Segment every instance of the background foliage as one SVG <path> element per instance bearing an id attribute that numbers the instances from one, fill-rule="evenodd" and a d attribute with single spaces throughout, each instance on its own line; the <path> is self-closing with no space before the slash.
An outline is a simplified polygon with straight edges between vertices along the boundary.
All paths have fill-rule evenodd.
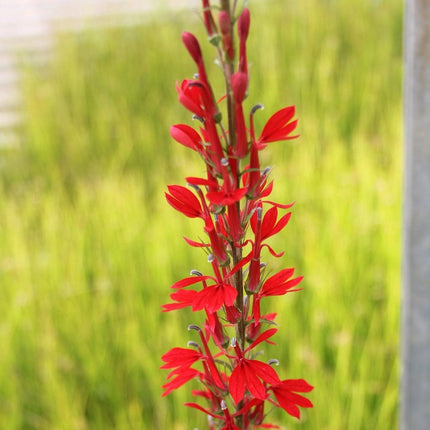
<path id="1" fill-rule="evenodd" d="M 184 28 L 205 39 L 197 14 L 168 12 L 161 17 L 138 26 L 87 31 L 77 36 L 60 35 L 48 66 L 25 67 L 23 78 L 25 123 L 19 131 L 20 146 L 1 151 L 0 184 L 0 272 L 2 297 L 0 301 L 0 422 L 3 429 L 44 430 L 172 429 L 207 428 L 199 415 L 181 405 L 190 398 L 187 387 L 165 399 L 159 399 L 166 372 L 159 371 L 160 355 L 173 346 L 184 346 L 193 335 L 187 332 L 188 313 L 160 314 L 160 305 L 168 301 L 169 285 L 193 269 L 205 270 L 206 259 L 196 250 L 189 249 L 181 237 L 200 235 L 200 224 L 182 218 L 163 201 L 167 183 L 183 183 L 183 176 L 202 173 L 200 161 L 170 139 L 169 124 L 191 120 L 176 100 L 175 82 L 194 74 L 194 67 L 179 39 Z M 281 329 L 277 337 L 278 347 L 265 353 L 280 360 L 282 378 L 304 377 L 316 387 L 311 397 L 316 406 L 298 423 L 284 413 L 273 417 L 283 428 L 367 430 L 371 428 L 396 428 L 398 392 L 399 260 L 401 185 L 401 66 L 402 6 L 400 0 L 305 0 L 250 2 L 252 17 L 249 58 L 252 64 L 249 107 L 260 101 L 267 108 L 255 117 L 260 127 L 274 111 L 288 104 L 297 104 L 301 139 L 269 147 L 266 163 L 272 166 L 276 198 L 284 202 L 296 201 L 293 217 L 276 248 L 287 250 L 279 264 L 305 275 L 303 292 L 270 302 L 270 309 L 276 308 Z M 205 57 L 210 64 L 215 52 L 205 45 Z M 212 78 L 219 72 L 215 64 L 210 68 Z"/>

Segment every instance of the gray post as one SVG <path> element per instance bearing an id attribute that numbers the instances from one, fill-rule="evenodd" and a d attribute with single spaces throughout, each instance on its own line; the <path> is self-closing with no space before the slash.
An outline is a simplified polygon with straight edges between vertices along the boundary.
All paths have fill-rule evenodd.
<path id="1" fill-rule="evenodd" d="M 430 0 L 405 0 L 405 73 L 404 77 L 405 161 L 404 195 L 403 266 L 402 339 L 402 371 L 400 421 L 402 430 L 428 430 L 430 426 L 430 250 Z"/>

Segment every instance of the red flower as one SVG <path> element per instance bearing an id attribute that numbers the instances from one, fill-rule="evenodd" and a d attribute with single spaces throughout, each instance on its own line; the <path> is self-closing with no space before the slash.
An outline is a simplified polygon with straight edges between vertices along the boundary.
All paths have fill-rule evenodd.
<path id="1" fill-rule="evenodd" d="M 299 419 L 300 417 L 300 412 L 299 407 L 305 408 L 309 408 L 313 407 L 312 402 L 306 398 L 296 393 L 304 393 L 312 391 L 314 387 L 309 384 L 303 379 L 292 379 L 290 380 L 284 380 L 277 384 L 269 388 L 275 396 L 279 404 L 273 402 L 276 406 L 281 407 L 289 414 Z"/>
<path id="2" fill-rule="evenodd" d="M 289 269 L 284 269 L 267 279 L 263 284 L 260 291 L 253 296 L 253 312 L 252 312 L 255 323 L 258 323 L 260 318 L 260 302 L 263 297 L 284 295 L 290 292 L 298 291 L 301 289 L 292 289 L 300 283 L 303 278 L 303 276 L 291 279 L 295 269 L 291 268 Z"/>
<path id="3" fill-rule="evenodd" d="M 169 296 L 169 297 L 177 303 L 171 303 L 162 305 L 163 311 L 164 312 L 181 309 L 188 306 L 192 306 L 195 297 L 198 291 L 192 290 L 179 290 Z"/>
<path id="4" fill-rule="evenodd" d="M 176 185 L 169 185 L 168 188 L 169 193 L 165 193 L 166 198 L 169 204 L 174 208 L 188 217 L 193 218 L 199 217 L 203 218 L 204 214 L 200 203 L 198 199 L 191 191 L 186 188 L 182 186 Z"/>
<path id="5" fill-rule="evenodd" d="M 247 189 L 245 188 L 239 188 L 234 190 L 230 191 L 224 189 L 220 191 L 216 192 L 210 192 L 206 194 L 207 199 L 212 203 L 218 205 L 231 205 L 240 200 L 246 195 Z"/>
<path id="6" fill-rule="evenodd" d="M 205 288 L 196 294 L 193 301 L 192 306 L 193 311 L 205 309 L 209 312 L 215 312 L 220 309 L 223 305 L 227 306 L 231 306 L 234 304 L 237 294 L 236 289 L 232 286 L 224 282 L 221 282 L 216 284 L 209 286 Z"/>
<path id="7" fill-rule="evenodd" d="M 270 329 L 260 335 L 249 347 L 242 351 L 236 342 L 234 345 L 238 361 L 237 365 L 232 371 L 229 382 L 229 390 L 232 397 L 236 404 L 243 399 L 246 389 L 257 399 L 264 400 L 266 397 L 266 388 L 263 383 L 264 382 L 270 385 L 276 385 L 281 382 L 275 370 L 270 365 L 257 360 L 244 358 L 244 354 L 269 337 L 276 333 L 277 329 Z"/>
<path id="8" fill-rule="evenodd" d="M 270 246 L 266 244 L 262 244 L 263 240 L 264 240 L 280 232 L 288 223 L 291 216 L 291 212 L 287 213 L 278 220 L 278 211 L 276 205 L 266 212 L 260 224 L 258 217 L 258 211 L 256 211 L 251 218 L 250 223 L 252 229 L 255 235 L 259 238 L 254 245 L 256 255 L 258 255 L 262 247 L 266 246 L 271 254 L 276 257 L 281 257 L 283 253 L 276 254 Z M 291 205 L 286 205 L 283 207 L 288 207 Z"/>
<path id="9" fill-rule="evenodd" d="M 257 148 L 260 150 L 265 148 L 269 142 L 287 140 L 296 138 L 298 135 L 290 136 L 290 133 L 297 127 L 297 120 L 291 121 L 295 113 L 295 106 L 290 106 L 282 109 L 277 112 L 269 119 L 264 127 L 259 139 L 256 141 Z"/>
<path id="10" fill-rule="evenodd" d="M 202 139 L 199 134 L 191 127 L 187 125 L 183 124 L 179 124 L 171 126 L 170 131 L 171 136 L 179 143 L 196 151 L 202 154 L 204 149 Z"/>
<path id="11" fill-rule="evenodd" d="M 178 368 L 182 369 L 189 368 L 192 364 L 202 358 L 202 353 L 193 349 L 175 347 L 166 353 L 161 357 L 165 364 L 159 368 L 164 369 Z"/>

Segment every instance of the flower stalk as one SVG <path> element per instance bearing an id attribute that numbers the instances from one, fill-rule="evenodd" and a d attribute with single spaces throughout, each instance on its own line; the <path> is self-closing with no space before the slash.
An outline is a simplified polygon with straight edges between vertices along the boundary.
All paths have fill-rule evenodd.
<path id="1" fill-rule="evenodd" d="M 267 200 L 273 189 L 273 182 L 268 180 L 270 169 L 261 170 L 259 154 L 270 142 L 290 140 L 299 136 L 293 134 L 297 124 L 294 105 L 281 109 L 271 116 L 257 139 L 253 116 L 263 107 L 259 103 L 250 111 L 247 123 L 243 104 L 248 95 L 247 43 L 251 18 L 247 7 L 237 12 L 237 1 L 220 0 L 217 10 L 210 0 L 202 0 L 202 16 L 209 40 L 215 47 L 225 80 L 225 96 L 217 103 L 209 79 L 200 45 L 196 37 L 187 31 L 183 33 L 182 40 L 198 70 L 193 79 L 185 79 L 177 88 L 179 102 L 199 121 L 199 129 L 185 124 L 175 124 L 170 128 L 171 135 L 177 142 L 198 153 L 205 164 L 206 177 L 186 177 L 187 186 L 169 185 L 166 194 L 167 203 L 187 217 L 201 219 L 207 240 L 185 239 L 190 246 L 204 249 L 210 268 L 191 271 L 190 275 L 172 284 L 171 303 L 162 306 L 164 312 L 190 307 L 194 313 L 203 311 L 204 321 L 201 326 L 191 324 L 188 328 L 199 333 L 199 338 L 188 343 L 188 348 L 175 347 L 162 356 L 163 369 L 170 369 L 164 389 L 163 397 L 194 379 L 203 387 L 192 394 L 200 400 L 185 405 L 203 412 L 209 417 L 209 428 L 216 430 L 250 430 L 258 428 L 280 428 L 266 422 L 265 404 L 269 404 L 282 409 L 296 418 L 300 418 L 300 408 L 312 408 L 311 401 L 299 393 L 308 393 L 314 388 L 302 379 L 281 379 L 273 366 L 280 364 L 276 358 L 261 360 L 260 347 L 266 343 L 273 343 L 271 339 L 277 332 L 274 313 L 261 314 L 261 302 L 267 297 L 280 296 L 302 289 L 297 287 L 303 277 L 293 277 L 294 269 L 288 268 L 273 274 L 269 264 L 261 261 L 266 252 L 275 258 L 281 258 L 284 252 L 275 252 L 268 243 L 269 238 L 281 232 L 286 227 L 292 212 L 283 213 L 293 204 L 283 204 Z M 222 123 L 222 99 L 226 101 L 227 129 Z M 235 45 L 237 31 L 238 49 Z"/>

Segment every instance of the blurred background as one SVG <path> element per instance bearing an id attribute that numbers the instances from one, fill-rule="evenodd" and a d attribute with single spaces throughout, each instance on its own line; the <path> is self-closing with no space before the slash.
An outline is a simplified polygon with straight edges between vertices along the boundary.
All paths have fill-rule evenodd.
<path id="1" fill-rule="evenodd" d="M 158 10 L 112 14 L 107 25 L 58 26 L 40 56 L 18 47 L 13 55 L 19 71 L 13 77 L 14 94 L 3 91 L 0 101 L 6 120 L 1 127 L 0 174 L 0 428 L 4 429 L 47 430 L 170 429 L 208 428 L 203 415 L 181 405 L 191 400 L 190 385 L 161 400 L 166 373 L 160 370 L 162 353 L 195 338 L 186 325 L 202 323 L 202 316 L 182 312 L 162 314 L 159 306 L 169 301 L 169 286 L 193 269 L 206 270 L 206 256 L 188 247 L 181 237 L 199 238 L 202 226 L 199 221 L 185 219 L 163 201 L 167 183 L 184 184 L 184 176 L 197 176 L 204 171 L 200 159 L 170 139 L 169 128 L 172 123 L 191 123 L 190 115 L 178 104 L 175 82 L 192 76 L 196 69 L 180 40 L 182 30 L 193 31 L 200 39 L 217 97 L 223 93 L 221 76 L 198 14 L 199 1 L 190 0 L 180 9 L 151 0 Z M 402 66 L 402 0 L 250 0 L 251 28 L 248 51 L 251 78 L 247 109 L 260 102 L 266 107 L 255 116 L 259 131 L 272 112 L 295 103 L 299 120 L 299 140 L 270 144 L 262 164 L 272 166 L 275 185 L 273 199 L 286 203 L 296 200 L 290 225 L 271 244 L 285 256 L 271 263 L 276 267 L 296 267 L 297 273 L 305 276 L 302 292 L 266 301 L 264 310 L 278 312 L 277 348 L 266 347 L 267 358 L 279 358 L 281 378 L 304 378 L 316 387 L 310 396 L 316 407 L 304 412 L 301 422 L 274 410 L 271 420 L 284 429 L 341 430 L 393 429 L 397 427 L 402 149 L 401 87 Z"/>

